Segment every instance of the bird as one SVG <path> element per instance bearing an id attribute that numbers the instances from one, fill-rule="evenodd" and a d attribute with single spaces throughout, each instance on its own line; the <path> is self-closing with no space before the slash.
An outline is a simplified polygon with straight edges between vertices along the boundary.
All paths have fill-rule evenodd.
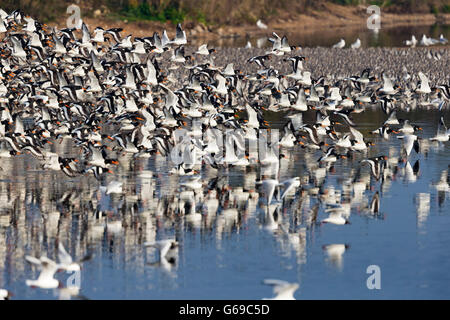
<path id="1" fill-rule="evenodd" d="M 323 162 L 330 163 L 338 161 L 336 160 L 338 159 L 347 158 L 347 156 L 342 154 L 337 154 L 336 149 L 333 147 L 329 147 L 324 155 L 323 155 L 316 161 L 319 162 Z"/>
<path id="2" fill-rule="evenodd" d="M 123 193 L 123 182 L 117 181 L 110 181 L 108 185 L 106 186 L 100 186 L 100 188 L 99 189 L 107 195 L 112 194 L 119 194 Z"/>
<path id="3" fill-rule="evenodd" d="M 173 40 L 170 42 L 178 46 L 187 44 L 186 32 L 182 29 L 182 27 L 180 23 L 178 23 L 176 27 L 176 34 L 174 40 Z"/>
<path id="4" fill-rule="evenodd" d="M 56 262 L 42 255 L 39 259 L 31 256 L 25 256 L 25 259 L 30 263 L 38 267 L 41 271 L 38 278 L 35 280 L 26 280 L 26 285 L 32 287 L 36 287 L 44 289 L 52 289 L 60 287 L 60 282 L 53 277 L 57 271 L 59 267 Z"/>
<path id="5" fill-rule="evenodd" d="M 152 242 L 145 242 L 143 246 L 148 247 L 156 248 L 158 251 L 160 260 L 165 259 L 169 260 L 171 257 L 171 253 L 174 249 L 178 248 L 179 244 L 174 238 L 167 238 L 169 239 L 165 239 Z"/>
<path id="6" fill-rule="evenodd" d="M 329 261 L 338 268 L 341 268 L 342 264 L 343 257 L 342 257 L 345 252 L 350 246 L 346 244 L 328 244 L 330 245 L 326 245 L 322 246 L 323 251 L 327 254 Z"/>
<path id="7" fill-rule="evenodd" d="M 449 168 L 439 168 L 445 161 L 449 133 L 446 121 L 450 91 L 445 74 L 446 52 L 437 48 L 397 50 L 386 48 L 361 50 L 361 40 L 349 44 L 350 50 L 305 47 L 299 55 L 291 37 L 275 31 L 252 42 L 257 48 L 270 44 L 269 49 L 245 48 L 210 49 L 212 43 L 194 46 L 179 23 L 174 29 L 142 37 L 117 28 L 107 29 L 80 22 L 80 30 L 52 28 L 17 11 L 9 14 L 0 9 L 0 155 L 2 159 L 0 173 L 0 230 L 7 230 L 6 244 L 16 236 L 13 228 L 25 226 L 25 237 L 33 250 L 50 249 L 55 256 L 25 259 L 42 272 L 27 284 L 45 288 L 60 287 L 55 271 L 81 271 L 82 261 L 68 254 L 98 243 L 108 246 L 108 253 L 113 260 L 121 249 L 158 250 L 159 260 L 153 264 L 169 271 L 176 266 L 178 239 L 189 233 L 214 236 L 214 244 L 226 253 L 236 232 L 243 240 L 256 224 L 273 236 L 284 255 L 294 253 L 297 264 L 305 264 L 309 240 L 314 239 L 320 222 L 341 225 L 381 217 L 380 201 L 392 190 L 397 194 L 414 190 L 411 185 L 421 178 L 423 187 L 429 175 L 435 176 L 431 186 L 435 193 L 426 195 L 422 212 L 439 210 L 448 196 Z M 347 247 L 342 242 L 322 247 L 326 259 L 338 266 Z M 54 291 L 63 298 L 79 296 L 80 286 L 67 286 Z M 193 255 L 184 255 L 182 266 L 191 263 Z M 145 238 L 147 249 L 133 246 Z M 425 36 L 424 44 L 439 44 Z M 320 233 L 338 231 L 323 227 Z M 439 208 L 429 205 L 436 197 Z M 58 239 L 55 247 L 48 240 Z M 394 134 L 404 140 L 391 139 Z"/>
<path id="8" fill-rule="evenodd" d="M 325 211 L 329 213 L 329 216 L 326 218 L 321 220 L 321 224 L 332 223 L 330 224 L 341 225 L 350 224 L 350 221 L 343 217 L 342 206 L 340 205 L 336 205 L 335 207 L 329 208 Z"/>
<path id="9" fill-rule="evenodd" d="M 210 49 L 207 48 L 207 44 L 202 44 L 204 45 L 199 46 L 198 50 L 194 53 L 201 55 L 208 55 L 215 52 L 217 51 L 214 48 Z"/>
<path id="10" fill-rule="evenodd" d="M 92 257 L 91 255 L 87 255 L 77 262 L 74 262 L 71 256 L 67 252 L 61 242 L 59 242 L 58 245 L 58 252 L 59 264 L 57 265 L 58 269 L 60 269 L 64 270 L 68 272 L 78 272 L 82 269 L 81 268 L 80 264 L 86 261 L 91 259 Z"/>
<path id="11" fill-rule="evenodd" d="M 267 67 L 264 65 L 264 61 L 266 60 L 270 60 L 271 59 L 270 55 L 266 54 L 267 55 L 256 56 L 252 57 L 246 61 L 250 63 L 255 63 L 259 66 L 265 68 Z"/>
<path id="12" fill-rule="evenodd" d="M 369 164 L 372 176 L 378 181 L 381 177 L 383 168 L 383 163 L 388 160 L 388 156 L 382 155 L 380 156 L 374 157 L 362 160 L 361 160 L 360 164 L 365 164 L 365 163 Z"/>
<path id="13" fill-rule="evenodd" d="M 354 49 L 359 49 L 361 46 L 361 42 L 359 38 L 355 41 L 355 42 L 351 44 L 351 48 Z"/>
<path id="14" fill-rule="evenodd" d="M 291 283 L 283 280 L 273 279 L 266 279 L 262 282 L 266 285 L 269 285 L 273 287 L 273 292 L 275 295 L 275 297 L 269 299 L 267 298 L 262 300 L 295 300 L 294 294 L 296 290 L 300 287 L 298 283 Z"/>
<path id="15" fill-rule="evenodd" d="M 343 39 L 342 38 L 339 42 L 332 46 L 334 48 L 336 48 L 341 49 L 345 47 L 345 40 Z"/>
<path id="16" fill-rule="evenodd" d="M 439 122 L 436 134 L 434 137 L 429 138 L 430 141 L 434 141 L 445 142 L 450 140 L 450 129 L 447 128 L 444 122 L 444 119 L 441 115 Z"/>
<path id="17" fill-rule="evenodd" d="M 257 27 L 261 29 L 263 29 L 263 30 L 268 28 L 266 24 L 264 24 L 259 18 L 256 23 Z"/>
<path id="18" fill-rule="evenodd" d="M 417 136 L 413 134 L 408 134 L 401 136 L 397 136 L 398 139 L 402 139 L 403 140 L 402 151 L 405 155 L 407 158 L 412 153 L 410 152 L 414 149 L 418 154 L 420 151 L 420 147 L 419 140 Z"/>
<path id="19" fill-rule="evenodd" d="M 412 125 L 410 124 L 409 120 L 405 119 L 401 119 L 403 120 L 399 120 L 399 121 L 402 126 L 399 128 L 398 129 L 399 132 L 407 134 L 412 134 L 417 131 L 421 131 L 423 130 L 420 126 Z"/>
<path id="20" fill-rule="evenodd" d="M 294 190 L 294 188 L 300 187 L 300 179 L 299 177 L 295 177 L 281 182 L 280 185 L 284 187 L 283 192 L 281 195 L 280 199 L 284 199 L 287 194 L 293 190 Z"/>
<path id="21" fill-rule="evenodd" d="M 272 201 L 276 188 L 280 185 L 279 181 L 274 179 L 266 179 L 261 181 L 257 181 L 256 184 L 261 186 L 261 189 L 266 197 L 267 205 L 270 205 Z"/>
<path id="22" fill-rule="evenodd" d="M 416 88 L 416 93 L 423 94 L 427 94 L 431 93 L 431 90 L 429 85 L 428 78 L 421 72 L 419 72 L 418 75 L 420 79 L 420 86 L 417 90 Z"/>
<path id="23" fill-rule="evenodd" d="M 11 292 L 5 289 L 1 289 L 0 287 L 0 300 L 9 300 L 11 298 L 12 294 Z"/>
<path id="24" fill-rule="evenodd" d="M 405 43 L 407 46 L 414 47 L 416 46 L 418 42 L 414 35 L 412 35 L 411 40 L 406 40 Z"/>

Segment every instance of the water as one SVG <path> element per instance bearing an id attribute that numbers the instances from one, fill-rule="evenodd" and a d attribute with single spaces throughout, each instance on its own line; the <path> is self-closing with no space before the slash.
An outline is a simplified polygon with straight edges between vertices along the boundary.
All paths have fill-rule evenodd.
<path id="1" fill-rule="evenodd" d="M 300 288 L 295 293 L 296 299 L 442 299 L 450 296 L 449 282 L 450 204 L 448 192 L 438 192 L 434 185 L 448 168 L 450 156 L 449 143 L 430 143 L 424 139 L 434 136 L 441 113 L 434 111 L 417 110 L 407 113 L 398 112 L 398 118 L 408 118 L 413 123 L 423 127 L 422 153 L 418 155 L 413 151 L 408 160 L 412 167 L 418 159 L 420 166 L 418 177 L 411 175 L 399 161 L 401 141 L 393 137 L 386 141 L 367 133 L 379 126 L 387 117 L 378 110 L 369 110 L 354 116 L 359 130 L 376 144 L 368 153 L 368 157 L 386 154 L 391 160 L 392 177 L 382 183 L 370 177 L 368 167 L 363 166 L 358 180 L 363 181 L 361 193 L 350 190 L 348 196 L 352 199 L 349 225 L 307 224 L 308 211 L 318 202 L 317 196 L 298 192 L 287 199 L 278 212 L 279 228 L 270 231 L 265 216 L 266 207 L 264 198 L 255 185 L 255 179 L 261 179 L 258 169 L 231 168 L 217 172 L 207 169 L 201 170 L 203 189 L 197 191 L 196 211 L 204 214 L 200 222 L 192 222 L 179 212 L 181 192 L 180 183 L 187 178 L 168 174 L 168 164 L 163 157 L 136 159 L 121 157 L 119 166 L 100 183 L 92 175 L 70 178 L 59 172 L 43 171 L 38 162 L 28 155 L 2 159 L 0 175 L 0 286 L 12 290 L 15 299 L 57 299 L 59 291 L 28 288 L 25 279 L 35 279 L 39 273 L 24 260 L 25 255 L 56 257 L 56 238 L 78 259 L 91 252 L 92 259 L 84 263 L 81 273 L 81 294 L 88 299 L 260 299 L 273 297 L 271 288 L 262 283 L 262 279 L 273 278 L 300 283 Z M 281 163 L 280 180 L 300 175 L 307 189 L 319 184 L 313 177 L 318 171 L 312 168 L 321 152 L 307 151 L 297 146 L 290 150 L 282 150 L 288 159 Z M 338 160 L 333 167 L 328 168 L 322 191 L 341 193 L 342 200 L 350 182 L 356 177 L 362 155 L 355 158 Z M 158 255 L 154 249 L 143 247 L 144 242 L 175 236 L 180 243 L 176 264 L 158 264 Z M 217 177 L 231 191 L 228 200 L 222 196 L 218 211 L 206 214 L 207 184 Z M 369 265 L 378 265 L 381 271 L 381 290 L 369 290 L 366 285 Z M 97 188 L 113 180 L 124 181 L 124 194 L 102 195 Z M 60 144 L 51 145 L 51 150 L 77 156 L 68 140 Z M 369 213 L 366 208 L 378 190 L 380 197 L 380 208 L 377 214 Z M 328 253 L 324 246 L 343 243 L 348 246 L 343 254 Z M 272 115 L 272 128 L 280 128 L 286 121 L 282 114 Z M 244 187 L 249 200 L 233 201 L 237 187 Z M 65 285 L 70 274 L 60 273 L 56 277 Z M 328 217 L 321 204 L 317 221 Z M 106 216 L 95 219 L 95 208 L 104 212 Z M 237 208 L 237 215 L 227 214 L 225 209 Z M 313 114 L 306 114 L 303 119 L 308 122 L 315 118 Z M 450 122 L 449 110 L 443 113 L 446 124 Z"/>
<path id="2" fill-rule="evenodd" d="M 366 26 L 356 27 L 339 27 L 324 29 L 303 29 L 287 32 L 283 30 L 273 30 L 281 36 L 286 35 L 291 45 L 299 45 L 302 47 L 330 47 L 338 42 L 343 38 L 346 42 L 346 47 L 355 42 L 358 37 L 361 41 L 361 47 L 405 47 L 405 41 L 410 39 L 413 34 L 419 42 L 424 33 L 427 37 L 438 39 L 441 33 L 445 38 L 449 39 L 450 35 L 450 25 L 435 24 L 430 26 L 409 26 L 383 27 L 377 31 L 367 29 Z M 271 43 L 266 40 L 272 31 L 268 31 L 258 36 L 242 35 L 237 35 L 234 37 L 223 38 L 207 41 L 211 47 L 244 47 L 249 40 L 253 47 L 257 47 L 259 39 L 261 47 L 270 47 Z M 194 38 L 194 43 L 203 44 L 207 42 L 202 39 L 195 40 Z"/>

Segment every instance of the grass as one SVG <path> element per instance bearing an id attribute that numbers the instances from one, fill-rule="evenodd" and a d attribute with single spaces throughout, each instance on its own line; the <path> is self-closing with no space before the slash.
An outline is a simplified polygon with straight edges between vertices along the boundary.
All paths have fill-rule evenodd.
<path id="1" fill-rule="evenodd" d="M 304 13 L 312 9 L 322 9 L 324 4 L 332 2 L 340 5 L 353 6 L 362 3 L 369 5 L 379 5 L 385 12 L 404 13 L 450 13 L 450 5 L 447 0 L 317 0 L 281 0 L 277 1 L 267 0 L 94 0 L 86 0 L 79 3 L 84 16 L 88 15 L 98 8 L 107 8 L 108 16 L 130 21 L 152 21 L 165 22 L 169 21 L 173 23 L 184 22 L 195 22 L 207 25 L 232 25 L 253 24 L 259 19 L 270 20 L 281 15 Z M 43 22 L 54 21 L 61 17 L 67 18 L 66 9 L 74 0 L 2 0 L 2 8 L 9 12 L 16 9 L 20 9 Z"/>
<path id="2" fill-rule="evenodd" d="M 142 2 L 138 6 L 126 5 L 123 9 L 119 11 L 119 16 L 130 21 L 137 21 L 141 20 L 156 21 L 164 22 L 169 21 L 176 23 L 183 22 L 186 17 L 186 13 L 182 9 L 175 5 L 169 5 L 162 8 L 155 5 L 150 5 L 146 2 Z"/>

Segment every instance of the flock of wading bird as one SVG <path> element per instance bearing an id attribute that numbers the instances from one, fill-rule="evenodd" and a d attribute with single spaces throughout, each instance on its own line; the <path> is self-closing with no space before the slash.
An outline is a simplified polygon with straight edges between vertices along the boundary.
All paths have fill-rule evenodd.
<path id="1" fill-rule="evenodd" d="M 0 68 L 0 157 L 33 157 L 43 170 L 60 171 L 71 179 L 94 175 L 100 184 L 134 161 L 147 158 L 167 162 L 167 175 L 180 177 L 179 189 L 164 197 L 142 193 L 136 198 L 154 203 L 152 215 L 169 220 L 180 216 L 195 225 L 217 222 L 216 228 L 236 225 L 242 222 L 242 215 L 251 208 L 261 208 L 265 229 L 289 238 L 298 248 L 305 239 L 305 229 L 326 223 L 348 225 L 351 208 L 357 205 L 367 216 L 376 217 L 380 214 L 380 191 L 398 174 L 413 177 L 419 170 L 418 160 L 412 167 L 408 159 L 433 143 L 448 144 L 450 132 L 441 116 L 436 136 L 425 139 L 420 136 L 422 128 L 406 119 L 397 118 L 397 111 L 407 112 L 411 105 L 422 106 L 444 113 L 450 97 L 449 83 L 432 85 L 424 73 L 404 75 L 402 87 L 385 73 L 375 76 L 369 67 L 357 75 L 339 78 L 328 74 L 315 79 L 303 65 L 308 58 L 299 54 L 302 49 L 289 44 L 288 39 L 273 32 L 269 39 L 273 46 L 265 54 L 248 57 L 246 71 L 235 69 L 233 63 L 218 67 L 212 57 L 218 52 L 204 45 L 186 56 L 187 40 L 181 25 L 177 25 L 175 38 L 170 39 L 166 32 L 143 38 L 122 35 L 119 28 L 105 30 L 99 26 L 92 31 L 84 22 L 79 30 L 50 28 L 16 10 L 9 14 L 0 10 Z M 37 279 L 25 281 L 28 286 L 47 289 L 60 288 L 67 295 L 78 295 L 79 288 L 61 288 L 61 282 L 54 277 L 57 270 L 79 271 L 81 263 L 93 257 L 89 254 L 76 263 L 60 241 L 55 246 L 59 263 L 44 255 L 38 258 L 26 254 L 25 259 L 41 271 Z M 175 238 L 148 241 L 143 245 L 159 250 L 158 266 L 169 269 L 176 263 L 179 243 Z M 100 209 L 100 203 L 92 196 L 85 199 L 93 209 L 80 213 L 89 221 L 96 221 L 100 233 L 122 227 L 120 218 L 114 221 Z M 358 128 L 357 114 L 380 108 L 385 115 L 385 121 L 379 128 L 365 135 Z M 276 299 L 292 299 L 299 284 L 267 278 L 264 283 L 273 286 Z M 386 152 L 369 155 L 374 141 L 402 139 L 399 159 Z M 326 186 L 327 178 L 343 160 L 350 168 L 342 191 Z M 283 178 L 283 160 L 295 165 L 294 149 L 303 157 L 303 176 Z M 95 188 L 103 197 L 124 192 L 124 182 L 116 179 Z M 245 170 L 245 186 L 235 188 L 229 186 L 227 177 L 229 170 Z M 331 245 L 323 247 L 335 261 L 345 250 L 347 245 Z M 371 182 L 380 186 L 366 206 L 360 203 Z M 291 208 L 300 222 L 292 226 L 282 216 L 281 209 Z M 280 136 L 274 141 L 276 135 L 268 116 L 281 118 Z M 443 171 L 437 191 L 449 192 L 447 171 Z M 293 71 L 284 74 L 271 65 L 272 60 L 289 65 Z M 66 195 L 59 203 L 70 209 L 77 196 Z M 74 151 L 69 157 L 59 146 L 69 144 Z M 0 289 L 0 298 L 9 298 L 9 292 Z M 255 156 L 249 145 L 261 146 Z M 314 119 L 308 123 L 303 118 L 312 114 Z M 319 211 L 329 215 L 319 220 Z"/>

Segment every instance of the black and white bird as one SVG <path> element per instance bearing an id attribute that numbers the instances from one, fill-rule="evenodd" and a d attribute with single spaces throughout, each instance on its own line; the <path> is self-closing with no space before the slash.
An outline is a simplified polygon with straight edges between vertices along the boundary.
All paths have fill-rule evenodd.
<path id="1" fill-rule="evenodd" d="M 374 157 L 362 160 L 360 164 L 365 164 L 365 163 L 369 164 L 370 168 L 371 175 L 378 181 L 381 177 L 384 166 L 384 162 L 387 161 L 388 157 L 383 155 L 382 156 Z"/>

